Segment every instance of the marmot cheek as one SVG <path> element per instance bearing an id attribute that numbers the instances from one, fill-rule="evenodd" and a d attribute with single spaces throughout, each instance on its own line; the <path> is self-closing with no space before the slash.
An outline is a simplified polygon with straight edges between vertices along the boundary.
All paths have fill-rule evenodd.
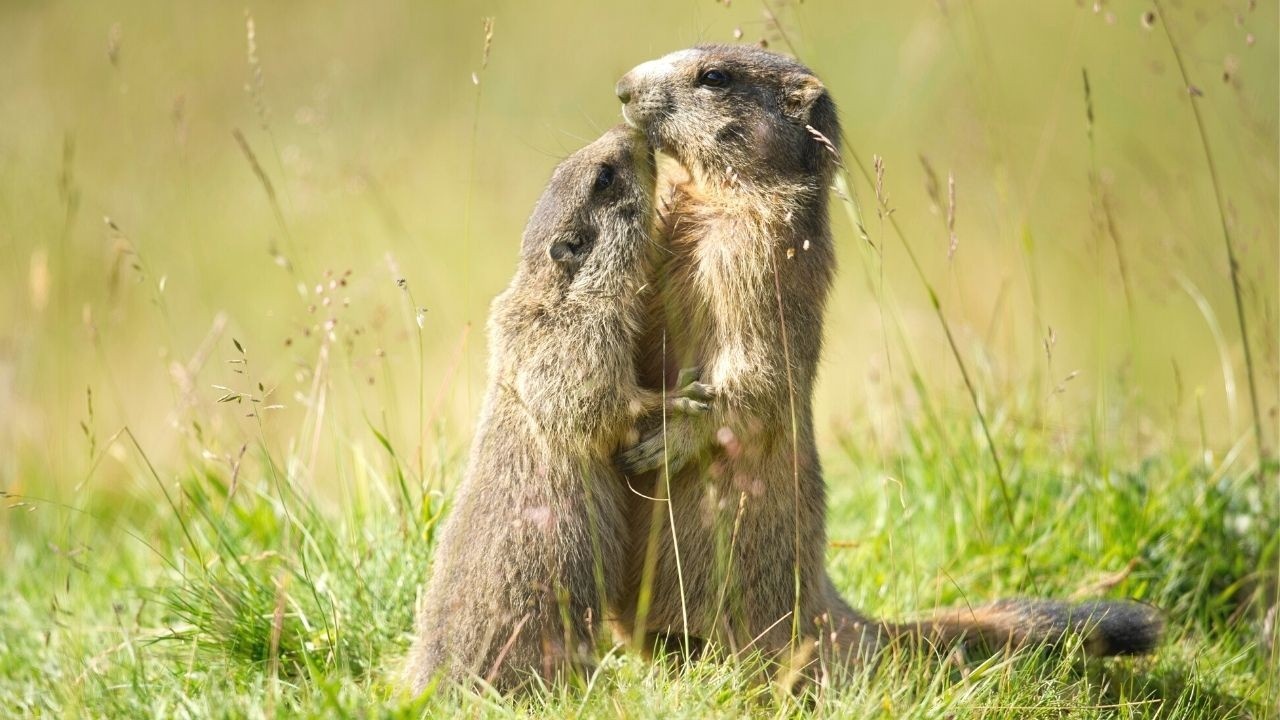
<path id="1" fill-rule="evenodd" d="M 772 151 L 771 147 L 777 140 L 777 134 L 773 125 L 769 120 L 762 118 L 758 118 L 749 123 L 751 141 L 758 147 L 763 147 L 768 148 Z"/>

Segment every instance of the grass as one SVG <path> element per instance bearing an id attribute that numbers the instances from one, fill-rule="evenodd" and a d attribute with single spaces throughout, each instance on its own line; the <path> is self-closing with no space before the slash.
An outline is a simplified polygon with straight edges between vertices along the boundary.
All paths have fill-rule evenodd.
<path id="1" fill-rule="evenodd" d="M 1020 431 L 1009 448 L 1011 478 L 1021 489 L 1013 509 L 1024 530 L 1021 537 L 1009 528 L 998 488 L 975 498 L 972 486 L 956 488 L 949 465 L 982 467 L 987 450 L 978 428 L 959 418 L 947 418 L 945 443 L 927 426 L 904 426 L 906 450 L 891 457 L 895 477 L 882 476 L 882 456 L 848 436 L 826 456 L 833 490 L 830 562 L 836 581 L 856 606 L 893 618 L 917 609 L 1016 594 L 1133 596 L 1167 609 L 1170 639 L 1154 658 L 1096 661 L 1032 651 L 952 661 L 889 654 L 878 669 L 800 703 L 750 683 L 750 668 L 706 661 L 678 673 L 616 649 L 589 682 L 510 702 L 487 696 L 406 698 L 395 689 L 397 659 L 407 646 L 415 598 L 428 567 L 441 501 L 430 493 L 402 503 L 394 469 L 363 456 L 360 443 L 336 449 L 333 463 L 352 470 L 340 502 L 326 507 L 295 480 L 277 484 L 264 473 L 241 471 L 237 479 L 216 463 L 196 461 L 178 475 L 152 478 L 136 449 L 137 483 L 128 491 L 99 489 L 74 507 L 14 494 L 6 497 L 5 542 L 13 548 L 0 589 L 8 600 L 0 628 L 0 704 L 22 715 L 83 716 L 451 716 L 718 717 L 800 715 L 852 717 L 1264 717 L 1275 712 L 1274 660 L 1259 651 L 1260 629 L 1244 607 L 1263 568 L 1274 567 L 1280 548 L 1280 524 L 1260 514 L 1251 478 L 1188 454 L 1160 453 L 1104 471 L 1085 459 L 1101 454 L 1082 440 L 1057 444 L 1038 432 Z M 461 469 L 455 461 L 443 469 L 451 481 Z"/>
<path id="2" fill-rule="evenodd" d="M 661 7 L 575 7 L 560 3 L 425 11 L 379 5 L 359 12 L 216 8 L 158 16 L 137 7 L 0 7 L 0 45 L 21 81 L 1 109 L 0 208 L 0 714 L 50 717 L 948 717 L 1280 717 L 1279 631 L 1266 632 L 1262 613 L 1275 601 L 1280 551 L 1272 444 L 1280 360 L 1276 331 L 1277 144 L 1275 7 L 1246 5 L 1202 13 L 1119 2 L 1034 8 L 1022 2 L 829 5 L 742 2 L 691 11 L 674 1 Z M 842 270 L 831 304 L 817 421 L 830 499 L 828 566 L 852 605 L 882 618 L 1013 595 L 1134 597 L 1166 610 L 1169 637 L 1153 658 L 1086 661 L 1073 650 L 936 658 L 891 653 L 844 685 L 797 698 L 754 683 L 751 663 L 697 662 L 681 671 L 605 645 L 598 674 L 514 701 L 485 694 L 403 696 L 396 680 L 437 529 L 463 470 L 485 353 L 471 331 L 514 266 L 514 239 L 554 157 L 594 135 L 615 111 L 608 87 L 628 65 L 678 45 L 741 36 L 791 48 L 821 71 L 843 109 L 849 169 L 839 191 L 850 223 L 835 217 Z M 629 33 L 585 32 L 570 53 L 553 41 L 565 26 L 632 28 Z M 1236 408 L 1235 376 L 1250 392 L 1247 409 Z"/>

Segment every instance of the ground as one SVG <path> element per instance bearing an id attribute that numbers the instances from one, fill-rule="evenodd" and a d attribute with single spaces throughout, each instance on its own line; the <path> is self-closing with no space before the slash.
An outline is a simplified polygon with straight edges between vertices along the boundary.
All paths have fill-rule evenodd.
<path id="1" fill-rule="evenodd" d="M 341 502 L 318 502 L 303 483 L 283 476 L 237 477 L 199 461 L 177 476 L 141 476 L 126 488 L 85 487 L 76 503 L 60 504 L 22 495 L 7 497 L 5 536 L 11 549 L 0 590 L 8 600 L 0 625 L 0 705 L 30 716 L 431 716 L 734 717 L 1265 717 L 1276 711 L 1276 659 L 1264 653 L 1258 615 L 1247 603 L 1277 558 L 1277 525 L 1257 514 L 1255 478 L 1225 472 L 1201 456 L 1167 451 L 1140 458 L 1104 457 L 1084 440 L 1063 446 L 1011 422 L 1002 428 L 1013 504 L 1007 509 L 974 428 L 964 421 L 910 429 L 910 451 L 883 458 L 850 436 L 828 446 L 824 457 L 831 494 L 831 565 L 837 584 L 856 607 L 897 618 L 917 609 L 1015 595 L 1135 597 L 1166 611 L 1169 637 L 1150 659 L 1083 660 L 1077 652 L 1024 652 L 960 658 L 893 656 L 844 687 L 824 687 L 800 700 L 751 683 L 749 668 L 709 660 L 679 671 L 621 650 L 609 651 L 597 673 L 581 684 L 547 690 L 515 703 L 487 695 L 406 698 L 395 686 L 397 662 L 409 643 L 414 599 L 428 568 L 442 496 L 399 493 L 397 475 L 353 474 Z M 457 464 L 445 467 L 444 478 L 457 478 Z"/>

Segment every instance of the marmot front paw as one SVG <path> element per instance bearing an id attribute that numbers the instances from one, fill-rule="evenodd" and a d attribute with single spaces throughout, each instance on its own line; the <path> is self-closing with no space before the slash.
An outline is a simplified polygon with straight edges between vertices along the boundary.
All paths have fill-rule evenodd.
<path id="1" fill-rule="evenodd" d="M 677 456 L 669 453 L 663 431 L 660 429 L 647 435 L 632 447 L 627 449 L 619 454 L 617 460 L 625 474 L 631 476 L 639 475 L 662 467 L 666 458 L 667 466 L 672 473 L 684 465 Z"/>
<path id="2" fill-rule="evenodd" d="M 717 396 L 717 391 L 714 386 L 700 382 L 701 368 L 697 367 L 683 368 L 679 373 L 676 384 L 679 389 L 676 395 L 669 403 L 671 409 L 683 414 L 696 416 L 709 412 L 711 408 L 710 404 Z"/>

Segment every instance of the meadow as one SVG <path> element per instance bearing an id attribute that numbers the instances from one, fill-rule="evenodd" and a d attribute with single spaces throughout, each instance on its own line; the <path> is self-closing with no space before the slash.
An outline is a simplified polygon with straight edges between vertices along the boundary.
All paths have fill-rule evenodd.
<path id="1" fill-rule="evenodd" d="M 1280 441 L 1280 10 L 1275 2 L 930 0 L 896 3 L 759 0 L 636 3 L 380 2 L 357 5 L 4 1 L 0 3 L 0 698 L 0 715 L 23 717 L 890 717 L 1255 718 L 1280 716 Z M 631 66 L 673 49 L 710 42 L 759 42 L 800 57 L 823 77 L 841 110 L 846 150 L 832 214 L 841 266 L 830 306 L 815 419 L 830 496 L 828 566 L 852 605 L 883 618 L 1003 596 L 1134 597 L 1166 612 L 1167 640 L 1152 658 L 1084 660 L 1074 648 L 941 658 L 892 653 L 850 682 L 799 697 L 754 683 L 747 665 L 699 661 L 680 671 L 607 646 L 597 674 L 514 701 L 488 694 L 404 696 L 395 680 L 438 527 L 461 475 L 485 380 L 485 312 L 514 271 L 521 228 L 555 162 L 620 120 L 613 84 Z"/>

